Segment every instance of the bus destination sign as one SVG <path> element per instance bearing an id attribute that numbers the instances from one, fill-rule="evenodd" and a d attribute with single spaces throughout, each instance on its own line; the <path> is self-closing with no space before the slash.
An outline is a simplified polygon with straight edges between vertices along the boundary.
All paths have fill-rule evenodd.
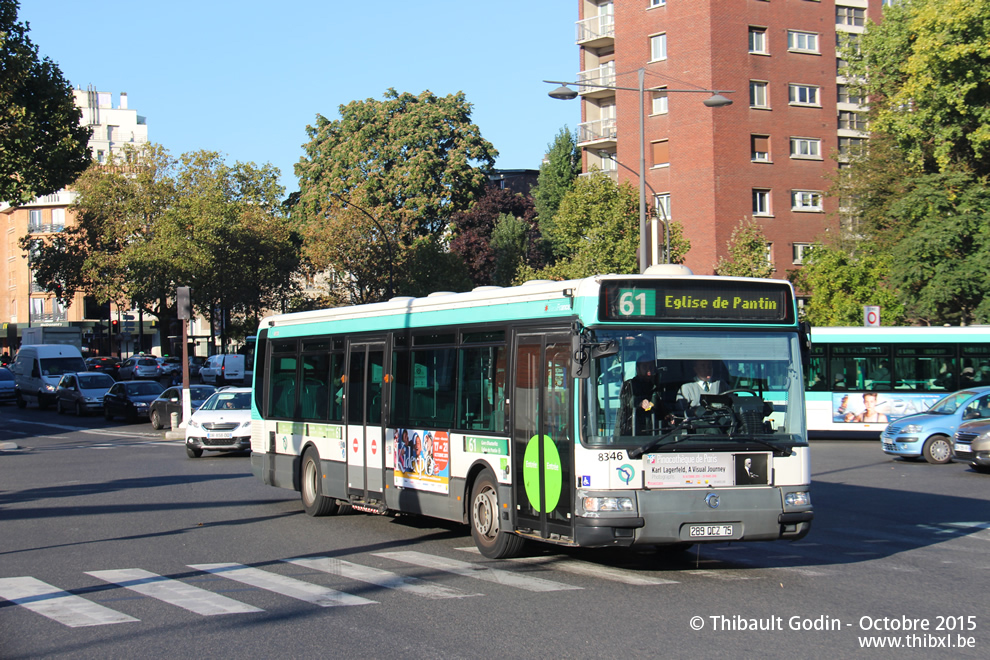
<path id="1" fill-rule="evenodd" d="M 672 280 L 616 280 L 603 282 L 600 295 L 600 321 L 667 321 L 713 323 L 794 323 L 793 301 L 790 287 L 785 283 L 750 282 L 701 280 L 697 281 Z"/>

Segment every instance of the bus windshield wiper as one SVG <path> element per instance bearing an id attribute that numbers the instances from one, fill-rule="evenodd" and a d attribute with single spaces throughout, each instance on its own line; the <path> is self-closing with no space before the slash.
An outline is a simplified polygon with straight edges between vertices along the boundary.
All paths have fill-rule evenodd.
<path id="1" fill-rule="evenodd" d="M 763 440 L 753 437 L 749 437 L 744 440 L 740 440 L 740 442 L 752 442 L 760 444 L 772 450 L 776 456 L 778 454 L 781 456 L 792 456 L 794 453 L 793 448 L 785 447 L 769 441 Z"/>
<path id="2" fill-rule="evenodd" d="M 663 444 L 675 444 L 682 441 L 689 436 L 686 435 L 674 438 L 672 442 L 664 443 L 673 435 L 687 426 L 688 422 L 685 420 L 673 427 L 670 431 L 654 438 L 645 444 L 637 448 L 628 451 L 629 459 L 635 459 Z"/>

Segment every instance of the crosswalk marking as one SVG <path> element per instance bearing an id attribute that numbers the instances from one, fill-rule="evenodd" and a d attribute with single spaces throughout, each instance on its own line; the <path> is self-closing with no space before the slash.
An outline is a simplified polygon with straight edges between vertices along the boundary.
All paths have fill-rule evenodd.
<path id="1" fill-rule="evenodd" d="M 117 570 L 91 571 L 86 573 L 97 578 L 205 616 L 240 613 L 258 612 L 265 611 L 260 609 L 221 595 L 140 569 L 121 569 Z"/>
<path id="2" fill-rule="evenodd" d="M 364 605 L 374 603 L 374 601 L 292 578 L 249 567 L 234 563 L 217 563 L 189 565 L 191 568 L 218 575 L 222 577 L 304 601 L 323 607 Z"/>
<path id="3" fill-rule="evenodd" d="M 557 556 L 550 556 L 546 557 L 520 557 L 507 560 L 514 563 L 529 564 L 543 566 L 553 569 L 557 569 L 574 574 L 610 580 L 634 586 L 652 586 L 668 584 L 677 584 L 678 581 L 655 577 L 641 575 L 633 571 L 595 564 Z M 480 553 L 476 547 L 462 547 L 457 550 L 474 553 Z"/>
<path id="4" fill-rule="evenodd" d="M 747 580 L 762 579 L 762 577 L 756 576 L 742 576 L 731 572 L 719 570 L 699 569 L 697 570 L 691 570 L 683 571 L 687 574 L 704 577 L 707 577 L 722 581 L 734 581 Z"/>
<path id="5" fill-rule="evenodd" d="M 489 568 L 453 559 L 447 559 L 413 551 L 398 551 L 396 552 L 374 553 L 376 556 L 472 578 L 536 592 L 542 592 L 568 590 L 579 590 L 583 587 L 569 585 L 528 575 L 519 574 L 499 569 Z"/>
<path id="6" fill-rule="evenodd" d="M 41 615 L 70 627 L 93 626 L 138 621 L 137 619 L 57 588 L 31 577 L 0 578 L 0 597 L 25 607 Z"/>
<path id="7" fill-rule="evenodd" d="M 340 559 L 324 557 L 307 557 L 303 558 L 284 559 L 285 562 L 330 574 L 339 576 L 418 596 L 434 599 L 471 597 L 483 595 L 475 593 L 467 593 L 454 588 L 430 584 L 413 577 L 404 577 L 388 571 L 361 565 Z"/>

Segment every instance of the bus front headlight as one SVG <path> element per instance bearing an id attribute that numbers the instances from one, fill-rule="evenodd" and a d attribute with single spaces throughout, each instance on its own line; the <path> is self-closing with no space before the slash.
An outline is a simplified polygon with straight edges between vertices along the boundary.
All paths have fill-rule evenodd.
<path id="1" fill-rule="evenodd" d="M 609 497 L 590 496 L 582 498 L 582 504 L 585 511 L 589 513 L 614 512 L 631 512 L 635 511 L 632 498 L 628 497 Z"/>
<path id="2" fill-rule="evenodd" d="M 785 494 L 784 503 L 789 506 L 810 506 L 810 493 L 805 491 L 799 491 L 797 492 L 790 492 Z"/>

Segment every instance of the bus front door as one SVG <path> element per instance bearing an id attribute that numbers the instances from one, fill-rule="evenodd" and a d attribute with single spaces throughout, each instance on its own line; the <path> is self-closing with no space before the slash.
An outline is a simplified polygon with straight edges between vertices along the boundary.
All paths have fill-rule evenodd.
<path id="1" fill-rule="evenodd" d="M 383 382 L 385 345 L 383 341 L 367 343 L 353 343 L 349 345 L 345 400 L 346 404 L 347 472 L 348 494 L 366 501 L 376 500 L 383 502 L 385 455 L 383 422 L 384 394 Z"/>
<path id="2" fill-rule="evenodd" d="M 554 333 L 518 334 L 516 344 L 515 379 L 511 402 L 513 425 L 512 467 L 517 529 L 538 533 L 541 538 L 555 536 L 573 538 L 573 521 L 572 510 L 574 494 L 573 459 L 572 375 L 570 371 L 570 334 Z"/>

